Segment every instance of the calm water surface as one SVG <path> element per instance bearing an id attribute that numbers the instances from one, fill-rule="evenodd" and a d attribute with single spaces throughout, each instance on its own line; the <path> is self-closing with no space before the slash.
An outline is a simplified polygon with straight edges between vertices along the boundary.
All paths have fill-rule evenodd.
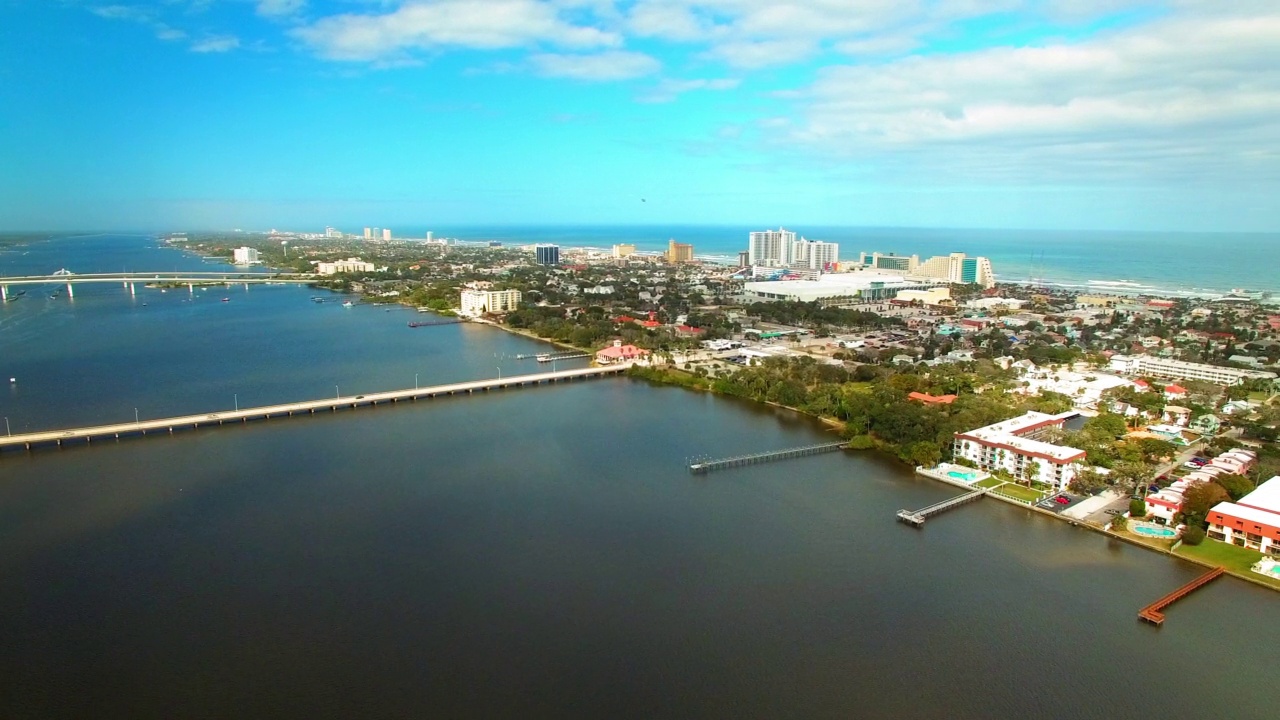
<path id="1" fill-rule="evenodd" d="M 412 717 L 711 718 L 1273 717 L 1279 595 L 1228 578 L 1176 604 L 1160 631 L 1137 622 L 1136 609 L 1196 575 L 1199 569 L 991 501 L 966 506 L 914 530 L 895 522 L 893 514 L 955 493 L 868 454 L 832 454 L 696 477 L 684 470 L 684 458 L 808 444 L 830 437 L 816 422 L 748 404 L 620 378 L 0 457 L 0 718 Z M 132 300 L 118 288 L 79 293 L 72 311 L 44 298 L 0 310 L 0 373 L 23 376 L 3 411 L 39 427 L 116 418 L 134 402 L 166 412 L 216 408 L 229 391 L 269 401 L 323 395 L 334 382 L 366 390 L 406 386 L 419 366 L 423 382 L 492 376 L 494 355 L 510 371 L 532 368 L 504 356 L 546 347 L 490 328 L 405 328 L 405 313 L 311 304 L 308 289 L 254 287 L 225 304 L 213 299 L 169 305 L 153 291 Z"/>

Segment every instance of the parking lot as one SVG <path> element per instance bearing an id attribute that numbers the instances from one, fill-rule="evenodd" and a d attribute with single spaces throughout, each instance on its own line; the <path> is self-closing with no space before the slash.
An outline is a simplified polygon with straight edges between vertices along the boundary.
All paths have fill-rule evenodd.
<path id="1" fill-rule="evenodd" d="M 1066 510 L 1080 503 L 1087 498 L 1064 492 L 1049 496 L 1037 503 L 1037 507 L 1057 513 L 1061 513 Z"/>

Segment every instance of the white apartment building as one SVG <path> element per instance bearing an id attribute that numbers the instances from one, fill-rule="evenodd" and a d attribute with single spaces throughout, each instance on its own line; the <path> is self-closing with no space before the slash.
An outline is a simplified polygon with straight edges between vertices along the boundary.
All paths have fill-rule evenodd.
<path id="1" fill-rule="evenodd" d="M 985 471 L 1002 470 L 1020 480 L 1029 480 L 1043 483 L 1059 491 L 1065 488 L 1076 475 L 1086 454 L 1083 450 L 1036 440 L 1035 436 L 1050 428 L 1061 428 L 1065 420 L 1076 413 L 1053 415 L 1033 411 L 1018 417 L 966 432 L 955 433 L 953 444 L 953 457 L 967 459 Z"/>
<path id="2" fill-rule="evenodd" d="M 383 228 L 382 231 L 382 241 L 390 241 L 392 238 L 392 234 L 390 229 Z"/>
<path id="3" fill-rule="evenodd" d="M 462 315 L 476 316 L 488 313 L 503 313 L 517 309 L 521 299 L 521 293 L 517 290 L 465 290 L 461 292 L 460 311 Z"/>
<path id="4" fill-rule="evenodd" d="M 1110 368 L 1114 371 L 1131 375 L 1142 375 L 1161 378 L 1201 380 L 1220 385 L 1236 385 L 1248 379 L 1275 379 L 1276 373 L 1265 371 L 1222 367 L 1143 355 L 1128 356 L 1117 355 L 1110 358 Z"/>
<path id="5" fill-rule="evenodd" d="M 332 262 L 320 262 L 316 263 L 316 273 L 322 275 L 332 275 L 341 273 L 374 272 L 374 264 L 362 261 L 357 257 L 345 259 Z"/>
<path id="6" fill-rule="evenodd" d="M 780 228 L 775 231 L 771 230 L 752 232 L 749 235 L 748 257 L 750 265 L 782 266 L 791 263 L 791 248 L 796 238 L 796 233 Z"/>
<path id="7" fill-rule="evenodd" d="M 790 266 L 821 270 L 833 267 L 839 260 L 839 244 L 822 241 L 812 241 L 802 238 L 792 242 Z"/>
<path id="8" fill-rule="evenodd" d="M 250 265 L 260 263 L 260 255 L 259 251 L 253 248 L 245 246 L 233 249 L 233 264 L 238 265 Z"/>
<path id="9" fill-rule="evenodd" d="M 747 262 L 748 266 L 791 267 L 823 270 L 836 264 L 839 259 L 839 244 L 835 243 L 796 238 L 796 233 L 780 228 L 776 230 L 750 232 Z"/>

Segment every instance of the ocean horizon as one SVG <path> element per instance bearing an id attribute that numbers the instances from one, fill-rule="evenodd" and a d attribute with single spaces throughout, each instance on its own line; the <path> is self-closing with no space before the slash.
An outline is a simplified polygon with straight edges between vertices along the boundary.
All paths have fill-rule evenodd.
<path id="1" fill-rule="evenodd" d="M 1280 265 L 1280 233 L 1237 233 L 930 228 L 783 225 L 808 239 L 839 242 L 841 261 L 855 260 L 862 251 L 929 257 L 957 252 L 989 258 L 999 282 L 1044 284 L 1086 291 L 1212 296 L 1236 290 L 1280 292 L 1280 282 L 1273 270 Z M 642 251 L 663 251 L 670 239 L 693 244 L 695 256 L 706 259 L 735 260 L 738 252 L 746 249 L 749 232 L 770 228 L 733 225 L 679 225 L 451 225 L 393 230 L 397 237 L 422 237 L 431 229 L 436 238 L 447 237 L 467 241 L 498 241 L 507 244 L 555 243 L 568 247 L 608 247 L 616 243 L 631 243 Z"/>

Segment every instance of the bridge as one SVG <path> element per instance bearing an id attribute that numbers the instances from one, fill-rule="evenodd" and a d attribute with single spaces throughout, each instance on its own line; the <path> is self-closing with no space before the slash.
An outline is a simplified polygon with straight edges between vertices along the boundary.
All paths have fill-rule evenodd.
<path id="1" fill-rule="evenodd" d="M 192 291 L 197 284 L 266 284 L 274 283 L 314 284 L 323 278 L 313 274 L 291 273 L 272 274 L 256 272 L 198 271 L 95 273 L 79 274 L 63 269 L 49 275 L 0 277 L 0 303 L 9 301 L 9 286 L 61 284 L 66 286 L 68 298 L 74 298 L 73 285 L 85 283 L 120 283 L 134 295 L 137 283 L 161 283 L 184 284 Z"/>
<path id="2" fill-rule="evenodd" d="M 177 431 L 299 415 L 375 406 L 382 404 L 527 387 L 623 374 L 631 367 L 630 362 L 602 367 L 576 369 L 408 389 L 239 409 L 231 411 L 199 414 L 105 425 L 0 436 L 0 454 L 8 450 L 29 450 L 43 446 L 58 446 L 81 441 L 91 444 L 94 439 L 117 439 L 123 437 L 159 433 L 172 434 Z"/>

